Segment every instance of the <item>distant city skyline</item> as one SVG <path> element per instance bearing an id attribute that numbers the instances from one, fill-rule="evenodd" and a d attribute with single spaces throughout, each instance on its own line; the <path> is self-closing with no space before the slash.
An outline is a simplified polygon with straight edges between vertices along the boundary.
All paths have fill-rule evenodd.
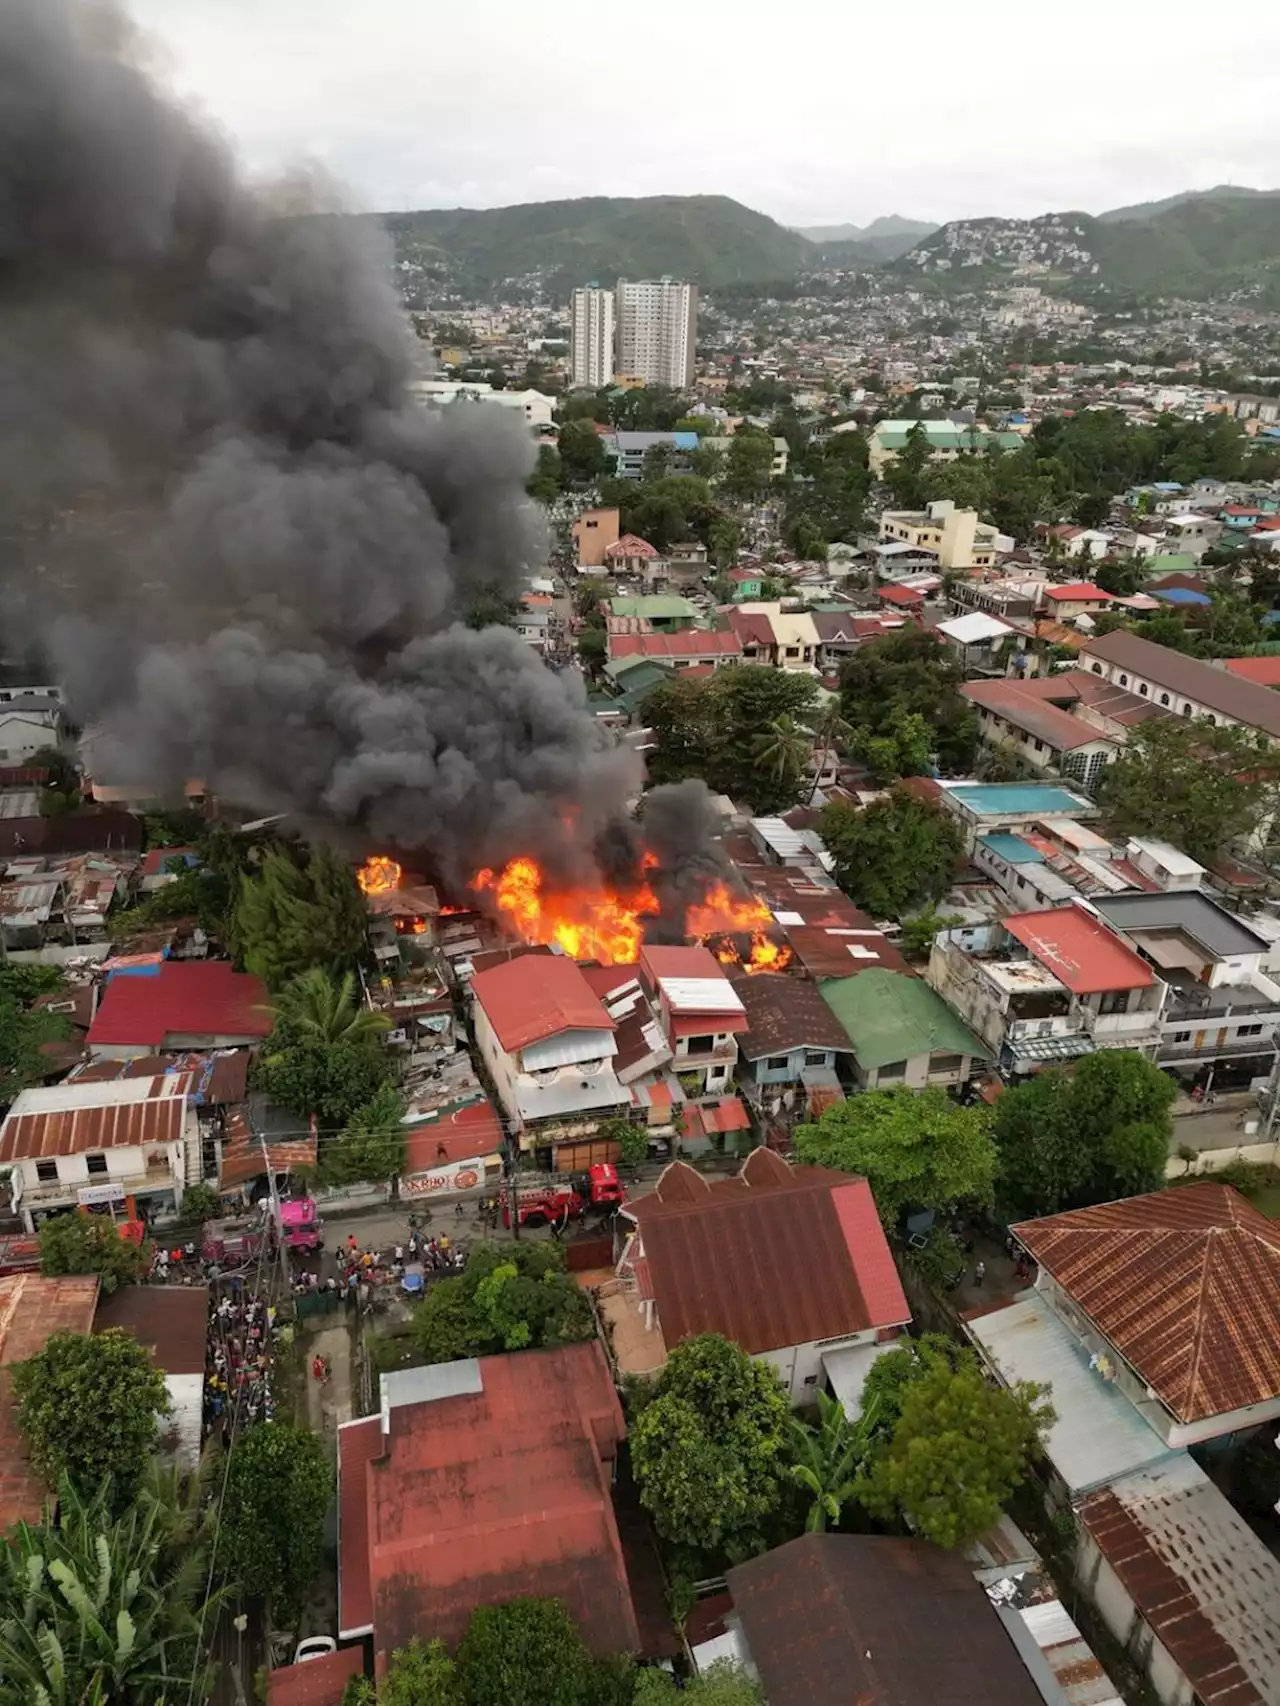
<path id="1" fill-rule="evenodd" d="M 154 41 L 153 60 L 174 85 L 212 118 L 253 173 L 272 176 L 301 163 L 318 163 L 346 187 L 353 205 L 378 211 L 455 206 L 488 207 L 589 195 L 726 194 L 793 227 L 866 222 L 888 213 L 929 220 L 1108 208 L 1226 182 L 1280 188 L 1275 114 L 1280 111 L 1280 9 L 1270 0 L 1237 0 L 1187 34 L 1148 4 L 1081 0 L 1067 13 L 1041 14 L 1011 0 L 984 0 L 976 9 L 920 0 L 906 13 L 799 0 L 782 12 L 748 0 L 728 13 L 657 0 L 642 15 L 603 12 L 592 0 L 564 0 L 553 16 L 510 0 L 484 0 L 446 14 L 405 0 L 133 0 L 129 8 Z"/>

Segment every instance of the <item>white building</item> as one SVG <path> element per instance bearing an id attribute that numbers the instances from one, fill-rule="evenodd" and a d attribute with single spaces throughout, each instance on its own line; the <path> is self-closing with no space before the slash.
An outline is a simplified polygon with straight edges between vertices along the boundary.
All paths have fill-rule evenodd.
<path id="1" fill-rule="evenodd" d="M 445 380 L 421 379 L 410 381 L 408 389 L 413 398 L 426 406 L 443 408 L 456 403 L 477 403 L 494 404 L 520 413 L 529 427 L 542 428 L 552 424 L 555 399 L 536 390 L 494 390 L 489 384 Z"/>
<path id="2" fill-rule="evenodd" d="M 610 385 L 613 381 L 616 331 L 614 292 L 594 284 L 574 289 L 570 304 L 571 335 L 570 339 L 571 385 L 597 389 Z"/>
<path id="3" fill-rule="evenodd" d="M 695 284 L 665 279 L 642 281 L 619 280 L 616 293 L 617 347 L 616 369 L 619 373 L 642 379 L 647 384 L 686 390 L 694 381 L 698 288 Z"/>
<path id="4" fill-rule="evenodd" d="M 191 1159 L 199 1173 L 200 1137 L 191 1073 L 175 1072 L 156 1077 L 89 1083 L 67 1083 L 21 1092 L 0 1128 L 0 1165 L 10 1165 L 13 1202 L 29 1233 L 50 1213 L 82 1206 L 123 1205 L 130 1195 L 154 1211 L 168 1211 L 180 1205 Z"/>
<path id="5" fill-rule="evenodd" d="M 41 686 L 0 689 L 0 764 L 22 766 L 40 750 L 58 745 L 64 713 L 60 690 L 56 686 Z"/>

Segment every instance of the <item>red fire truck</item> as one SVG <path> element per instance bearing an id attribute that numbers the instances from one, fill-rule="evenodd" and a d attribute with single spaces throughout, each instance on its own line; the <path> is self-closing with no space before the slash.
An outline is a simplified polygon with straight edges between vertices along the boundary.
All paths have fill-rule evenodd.
<path id="1" fill-rule="evenodd" d="M 515 1192 L 518 1222 L 521 1226 L 557 1223 L 569 1219 L 581 1219 L 591 1212 L 605 1215 L 615 1213 L 626 1197 L 615 1165 L 598 1164 L 578 1173 L 538 1174 L 519 1178 Z M 509 1184 L 501 1186 L 499 1198 L 504 1226 L 511 1226 L 511 1194 Z"/>

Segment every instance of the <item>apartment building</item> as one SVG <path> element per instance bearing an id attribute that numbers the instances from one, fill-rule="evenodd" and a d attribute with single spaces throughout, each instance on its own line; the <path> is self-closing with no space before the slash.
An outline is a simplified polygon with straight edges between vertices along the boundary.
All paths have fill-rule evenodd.
<path id="1" fill-rule="evenodd" d="M 1072 904 L 1037 912 L 1022 912 L 988 927 L 977 946 L 963 946 L 947 932 L 935 941 L 926 975 L 929 985 L 963 1018 L 1008 1072 L 1028 1074 L 1048 1062 L 1068 1060 L 1102 1048 L 1134 1049 L 1152 1056 L 1159 1043 L 1168 988 L 1136 950 L 1084 905 Z"/>
<path id="2" fill-rule="evenodd" d="M 573 290 L 570 305 L 570 381 L 572 386 L 599 389 L 611 384 L 614 376 L 616 332 L 614 292 L 594 284 Z"/>
<path id="3" fill-rule="evenodd" d="M 744 1005 L 720 964 L 706 947 L 647 945 L 641 949 L 639 967 L 642 984 L 654 1003 L 661 1028 L 670 1046 L 673 1070 L 696 1085 L 696 1095 L 727 1093 L 738 1062 L 737 1034 L 746 1031 L 749 1023 Z"/>
<path id="4" fill-rule="evenodd" d="M 695 284 L 665 278 L 645 281 L 618 280 L 615 301 L 616 329 L 616 371 L 643 380 L 645 384 L 684 390 L 692 385 L 695 365 L 698 288 Z"/>
<path id="5" fill-rule="evenodd" d="M 883 511 L 880 517 L 879 528 L 881 541 L 906 543 L 916 550 L 927 552 L 935 558 L 937 567 L 946 570 L 986 570 L 995 563 L 1001 537 L 995 527 L 981 521 L 976 511 L 959 509 L 952 500 L 936 500 L 922 512 Z M 1003 548 L 1012 549 L 1012 540 L 1006 540 Z"/>

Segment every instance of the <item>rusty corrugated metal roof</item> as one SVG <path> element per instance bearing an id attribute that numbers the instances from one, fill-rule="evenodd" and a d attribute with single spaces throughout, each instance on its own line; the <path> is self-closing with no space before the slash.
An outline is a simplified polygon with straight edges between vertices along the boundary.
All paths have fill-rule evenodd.
<path id="1" fill-rule="evenodd" d="M 1014 1234 L 1181 1422 L 1199 1421 L 1280 1396 L 1280 1228 L 1229 1187 L 1206 1181 L 1019 1224 Z"/>
<path id="2" fill-rule="evenodd" d="M 118 1101 L 24 1112 L 21 1097 L 0 1128 L 0 1164 L 26 1159 L 48 1159 L 119 1147 L 165 1144 L 181 1140 L 190 1074 L 151 1081 L 164 1087 L 153 1096 L 131 1101 Z"/>

